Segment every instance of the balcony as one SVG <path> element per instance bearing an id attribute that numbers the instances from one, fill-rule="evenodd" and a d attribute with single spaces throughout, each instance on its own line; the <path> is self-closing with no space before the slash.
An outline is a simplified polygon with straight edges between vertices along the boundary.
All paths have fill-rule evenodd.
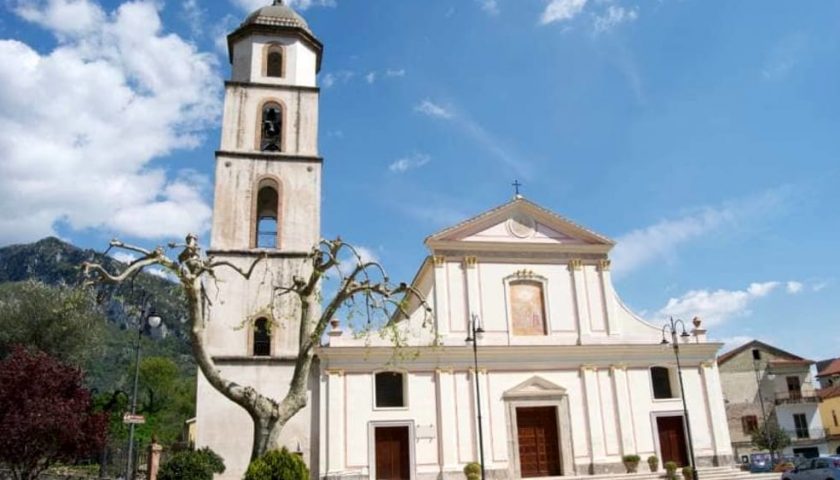
<path id="1" fill-rule="evenodd" d="M 790 404 L 815 403 L 820 403 L 819 398 L 814 390 L 807 391 L 803 391 L 789 390 L 791 391 L 777 392 L 775 394 L 775 405 Z"/>
<path id="2" fill-rule="evenodd" d="M 791 430 L 785 430 L 791 439 L 793 443 L 806 443 L 812 441 L 825 441 L 826 429 L 814 429 L 796 428 Z"/>

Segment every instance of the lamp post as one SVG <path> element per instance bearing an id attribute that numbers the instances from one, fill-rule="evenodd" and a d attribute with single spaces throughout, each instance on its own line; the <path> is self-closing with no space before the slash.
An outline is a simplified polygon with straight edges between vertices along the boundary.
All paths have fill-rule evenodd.
<path id="1" fill-rule="evenodd" d="M 479 325 L 479 317 L 474 313 L 471 317 L 466 343 L 472 345 L 474 360 L 474 378 L 476 398 L 476 405 L 478 428 L 478 440 L 480 461 L 481 473 L 481 479 L 485 480 L 485 469 L 483 443 L 482 421 L 480 391 L 478 379 L 478 365 L 477 348 L 478 340 L 484 332 L 483 328 Z"/>
<path id="2" fill-rule="evenodd" d="M 685 323 L 680 319 L 674 320 L 672 316 L 662 329 L 662 345 L 668 345 L 669 342 L 666 337 L 666 333 L 670 334 L 672 347 L 675 355 L 677 365 L 678 377 L 683 408 L 684 417 L 687 431 L 689 455 L 692 469 L 693 479 L 698 480 L 699 478 L 696 466 L 693 448 L 693 443 L 689 415 L 687 408 L 679 353 L 679 343 L 677 326 L 680 326 L 682 331 L 679 335 L 680 338 L 687 338 L 690 336 L 686 330 Z"/>
<path id="3" fill-rule="evenodd" d="M 137 395 L 139 374 L 140 348 L 142 335 L 145 325 L 148 325 L 151 329 L 155 329 L 160 325 L 162 320 L 160 316 L 155 313 L 153 309 L 147 307 L 147 297 L 145 294 L 142 299 L 142 303 L 140 319 L 138 323 L 138 328 L 135 346 L 135 368 L 130 412 L 132 416 L 136 414 Z M 135 423 L 129 423 L 129 430 L 128 452 L 126 464 L 126 480 L 133 480 L 134 476 L 133 462 Z"/>
<path id="4" fill-rule="evenodd" d="M 753 363 L 757 386 L 757 391 L 761 407 L 763 419 L 763 424 L 762 429 L 763 429 L 770 453 L 771 461 L 771 465 L 775 465 L 775 459 L 774 450 L 771 445 L 770 433 L 767 428 L 768 419 L 761 389 L 761 378 L 759 372 L 761 357 L 761 351 L 758 349 L 752 349 Z"/>

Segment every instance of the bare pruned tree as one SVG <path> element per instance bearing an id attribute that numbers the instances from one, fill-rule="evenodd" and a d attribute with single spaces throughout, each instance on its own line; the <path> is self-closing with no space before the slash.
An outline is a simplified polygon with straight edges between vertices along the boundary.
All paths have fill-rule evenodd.
<path id="1" fill-rule="evenodd" d="M 414 312 L 418 307 L 423 314 L 422 327 L 430 326 L 431 310 L 422 294 L 407 283 L 392 284 L 381 265 L 376 261 L 363 258 L 355 248 L 339 239 L 321 241 L 308 255 L 308 276 L 293 276 L 290 285 L 274 285 L 274 295 L 279 296 L 291 295 L 297 298 L 298 307 L 295 313 L 298 317 L 300 330 L 298 352 L 291 382 L 285 397 L 278 401 L 259 392 L 250 386 L 242 385 L 223 377 L 205 343 L 205 328 L 208 319 L 206 306 L 212 301 L 207 294 L 207 283 L 215 281 L 217 270 L 224 268 L 230 269 L 248 280 L 264 256 L 258 256 L 246 270 L 226 261 L 204 255 L 199 247 L 197 236 L 189 234 L 184 245 L 169 244 L 169 249 L 182 248 L 176 259 L 170 258 L 163 247 L 150 250 L 115 240 L 110 241 L 110 249 L 127 251 L 139 256 L 120 272 L 112 273 L 98 263 L 86 262 L 82 265 L 87 284 L 122 284 L 147 267 L 158 266 L 177 277 L 187 297 L 189 330 L 193 355 L 207 381 L 223 395 L 247 411 L 254 423 L 254 434 L 251 458 L 256 458 L 271 449 L 279 448 L 279 436 L 286 423 L 307 404 L 307 384 L 315 352 L 329 323 L 342 308 L 349 308 L 361 312 L 366 320 L 361 330 L 387 332 L 397 348 L 403 345 L 404 337 L 397 326 L 398 321 L 409 317 L 409 304 Z M 335 272 L 338 283 L 337 291 L 328 298 L 321 298 L 321 282 Z"/>

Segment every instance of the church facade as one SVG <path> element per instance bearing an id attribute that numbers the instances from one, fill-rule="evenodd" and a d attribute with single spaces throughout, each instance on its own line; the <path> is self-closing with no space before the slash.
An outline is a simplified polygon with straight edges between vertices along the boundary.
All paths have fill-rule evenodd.
<path id="1" fill-rule="evenodd" d="M 283 444 L 304 456 L 315 478 L 402 479 L 463 478 L 462 467 L 483 457 L 488 475 L 497 478 L 568 476 L 624 471 L 622 455 L 649 457 L 689 463 L 688 422 L 697 466 L 730 465 L 732 452 L 715 356 L 721 344 L 708 342 L 699 322 L 679 340 L 684 394 L 690 418 L 686 420 L 673 349 L 661 346 L 662 329 L 639 318 L 623 304 L 612 286 L 609 253 L 615 243 L 518 195 L 509 202 L 425 239 L 429 253 L 412 282 L 432 307 L 432 324 L 423 326 L 424 309 L 417 305 L 399 327 L 411 341 L 411 354 L 395 360 L 393 346 L 378 338 L 358 339 L 338 321 L 320 346 L 310 382 L 308 407 L 296 415 L 283 431 Z M 232 78 L 227 82 L 221 146 L 217 153 L 215 205 L 210 254 L 246 267 L 261 254 L 268 258 L 248 280 L 231 275 L 219 279 L 219 292 L 209 291 L 210 318 L 205 339 L 225 376 L 282 399 L 294 366 L 297 327 L 288 321 L 296 305 L 273 297 L 273 287 L 305 272 L 307 253 L 319 238 L 321 159 L 317 152 L 318 90 L 316 80 L 323 48 L 304 20 L 281 2 L 254 12 L 229 38 Z M 197 400 L 197 446 L 209 446 L 224 457 L 228 469 L 221 478 L 239 479 L 247 466 L 253 432 L 249 415 L 216 392 L 199 373 Z"/>

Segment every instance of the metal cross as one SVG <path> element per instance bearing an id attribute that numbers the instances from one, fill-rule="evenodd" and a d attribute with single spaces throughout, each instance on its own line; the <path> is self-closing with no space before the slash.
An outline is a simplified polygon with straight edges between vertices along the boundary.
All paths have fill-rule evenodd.
<path id="1" fill-rule="evenodd" d="M 519 196 L 520 194 L 520 187 L 523 186 L 518 180 L 515 180 L 513 184 L 511 185 L 515 187 L 515 195 Z"/>

